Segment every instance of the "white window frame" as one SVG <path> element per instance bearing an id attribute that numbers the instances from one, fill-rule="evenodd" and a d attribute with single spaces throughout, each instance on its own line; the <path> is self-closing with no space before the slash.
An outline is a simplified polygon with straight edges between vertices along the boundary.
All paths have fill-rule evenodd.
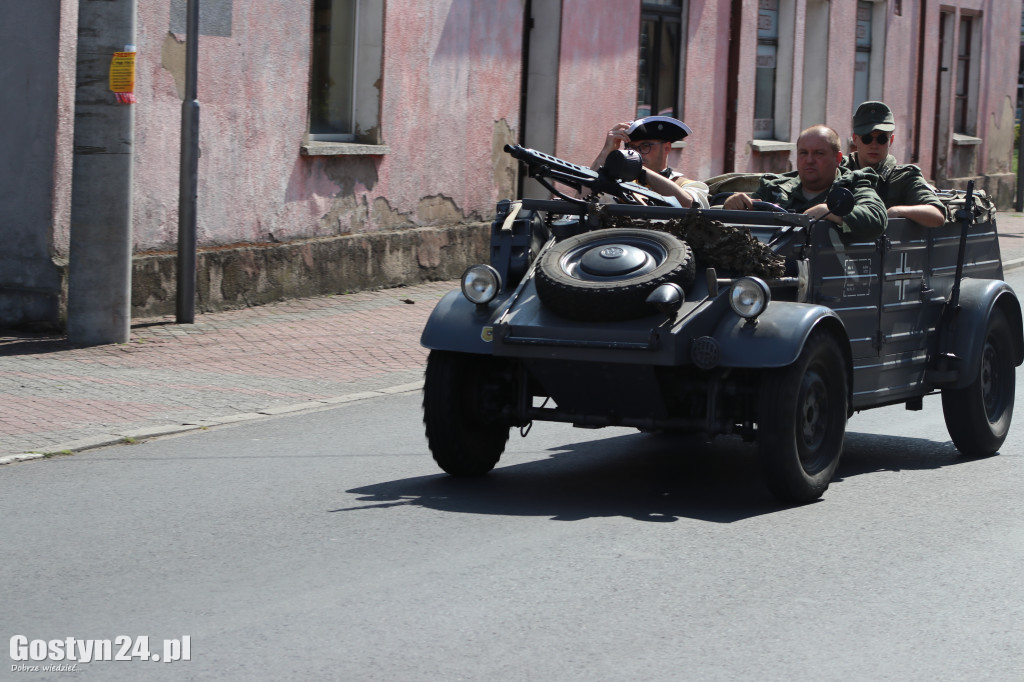
<path id="1" fill-rule="evenodd" d="M 774 150 L 772 143 L 789 141 L 791 133 L 795 21 L 795 0 L 778 0 L 777 29 L 777 36 L 775 56 L 775 75 L 772 129 L 766 138 L 757 136 L 756 131 L 752 142 L 754 149 L 759 151 Z"/>
<path id="2" fill-rule="evenodd" d="M 961 38 L 960 33 L 963 19 L 968 17 L 971 21 L 970 50 L 967 78 L 968 84 L 966 99 L 965 128 L 957 132 L 958 122 L 954 119 L 952 129 L 962 136 L 976 136 L 978 129 L 978 100 L 981 72 L 981 45 L 984 38 L 983 23 L 984 16 L 981 12 L 960 10 L 955 17 L 955 34 L 951 56 L 952 92 L 954 99 L 958 90 L 957 75 L 958 48 Z M 951 116 L 956 112 L 955 104 L 951 112 Z"/>
<path id="3" fill-rule="evenodd" d="M 854 94 L 853 111 L 864 101 L 882 101 L 884 97 L 884 84 L 885 64 L 884 59 L 887 34 L 888 0 L 860 0 L 872 4 L 871 15 L 871 45 L 869 50 L 868 71 L 867 75 L 868 85 L 865 99 L 858 99 L 856 91 L 856 75 L 854 79 Z"/>

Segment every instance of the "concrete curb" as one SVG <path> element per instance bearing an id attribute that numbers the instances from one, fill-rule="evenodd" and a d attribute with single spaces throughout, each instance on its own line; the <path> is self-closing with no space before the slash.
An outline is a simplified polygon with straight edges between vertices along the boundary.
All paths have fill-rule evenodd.
<path id="1" fill-rule="evenodd" d="M 362 400 L 418 391 L 422 389 L 423 381 L 418 381 L 375 390 L 359 392 L 316 401 L 269 408 L 255 412 L 241 413 L 180 424 L 172 424 L 132 429 L 113 434 L 101 434 L 53 446 L 42 452 L 34 451 L 0 457 L 0 466 L 56 456 L 65 456 L 88 450 L 115 445 L 130 445 L 161 437 L 283 415 L 326 410 Z"/>

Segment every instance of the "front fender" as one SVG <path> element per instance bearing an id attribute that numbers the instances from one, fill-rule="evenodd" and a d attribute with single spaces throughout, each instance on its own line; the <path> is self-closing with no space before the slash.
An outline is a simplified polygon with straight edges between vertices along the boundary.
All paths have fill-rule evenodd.
<path id="1" fill-rule="evenodd" d="M 445 350 L 486 355 L 493 354 L 492 331 L 491 323 L 498 310 L 507 302 L 508 296 L 500 296 L 483 309 L 467 300 L 460 290 L 454 290 L 445 295 L 433 310 L 422 332 L 420 342 L 422 346 L 432 350 Z"/>
<path id="2" fill-rule="evenodd" d="M 787 302 L 771 302 L 753 324 L 729 310 L 721 319 L 716 327 L 713 335 L 719 344 L 720 355 L 719 366 L 745 368 L 783 367 L 795 362 L 812 330 L 824 321 L 841 334 L 847 348 L 849 344 L 844 328 L 836 313 L 827 307 L 811 304 Z"/>
<path id="3" fill-rule="evenodd" d="M 947 343 L 955 356 L 962 359 L 962 366 L 951 388 L 963 388 L 972 382 L 978 375 L 988 322 L 994 310 L 998 307 L 1006 316 L 1014 332 L 1014 363 L 1019 366 L 1024 360 L 1024 337 L 1022 333 L 1022 316 L 1019 302 L 1012 288 L 1005 281 L 984 279 L 962 279 L 958 311 L 952 327 L 952 337 Z"/>

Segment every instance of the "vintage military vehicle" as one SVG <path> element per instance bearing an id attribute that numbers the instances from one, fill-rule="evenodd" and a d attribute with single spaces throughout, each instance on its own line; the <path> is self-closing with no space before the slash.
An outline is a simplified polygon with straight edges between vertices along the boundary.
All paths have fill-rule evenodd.
<path id="1" fill-rule="evenodd" d="M 506 147 L 558 199 L 500 201 L 492 228 L 490 264 L 472 265 L 463 276 L 461 288 L 440 300 L 422 333 L 422 344 L 430 350 L 422 398 L 428 444 L 439 467 L 457 477 L 489 473 L 502 455 L 511 427 L 524 427 L 537 420 L 564 422 L 583 427 L 626 426 L 644 430 L 738 435 L 756 442 L 767 486 L 782 502 L 798 504 L 816 500 L 827 489 L 841 455 L 848 416 L 861 410 L 900 403 L 919 411 L 925 395 L 939 392 L 952 443 L 967 456 L 995 454 L 1008 434 L 1014 401 L 1015 369 L 1024 359 L 1021 310 L 1013 289 L 1004 281 L 993 209 L 966 192 L 943 192 L 953 222 L 930 230 L 903 219 L 891 220 L 882 238 L 864 242 L 847 240 L 828 222 L 786 212 L 684 209 L 634 183 L 641 161 L 633 152 L 615 152 L 598 172 L 523 147 Z M 852 198 L 838 191 L 829 197 L 829 209 L 842 216 Z"/>

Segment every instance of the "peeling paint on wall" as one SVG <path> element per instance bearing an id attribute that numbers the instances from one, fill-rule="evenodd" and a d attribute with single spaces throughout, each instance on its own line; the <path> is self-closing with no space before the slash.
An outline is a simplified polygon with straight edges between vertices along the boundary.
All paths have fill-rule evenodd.
<path id="1" fill-rule="evenodd" d="M 382 230 L 393 230 L 399 228 L 412 226 L 413 222 L 409 216 L 393 208 L 388 200 L 382 197 L 378 197 L 373 201 L 372 208 L 372 214 L 373 224 L 377 226 Z"/>
<path id="2" fill-rule="evenodd" d="M 161 47 L 161 66 L 171 74 L 174 79 L 178 98 L 183 100 L 185 91 L 186 51 L 186 45 L 184 40 L 179 40 L 173 33 L 168 33 L 163 40 Z"/>
<path id="3" fill-rule="evenodd" d="M 990 173 L 1010 173 L 1012 166 L 1012 152 L 1015 147 L 1014 140 L 1015 108 L 1012 99 L 1008 96 L 1004 100 L 1001 115 L 997 117 L 995 112 L 993 112 L 986 139 L 986 148 L 988 155 L 986 167 Z"/>
<path id="4" fill-rule="evenodd" d="M 492 130 L 492 156 L 493 178 L 494 184 L 497 190 L 498 197 L 512 197 L 516 196 L 517 162 L 503 148 L 508 145 L 517 143 L 515 134 L 504 118 L 494 122 Z"/>
<path id="5" fill-rule="evenodd" d="M 368 222 L 369 214 L 365 196 L 358 198 L 353 195 L 336 197 L 328 212 L 319 219 L 319 232 L 329 235 L 340 235 L 363 231 Z"/>
<path id="6" fill-rule="evenodd" d="M 465 221 L 465 216 L 452 198 L 442 195 L 436 195 L 422 198 L 418 204 L 417 210 L 418 224 L 423 225 L 439 225 Z"/>

